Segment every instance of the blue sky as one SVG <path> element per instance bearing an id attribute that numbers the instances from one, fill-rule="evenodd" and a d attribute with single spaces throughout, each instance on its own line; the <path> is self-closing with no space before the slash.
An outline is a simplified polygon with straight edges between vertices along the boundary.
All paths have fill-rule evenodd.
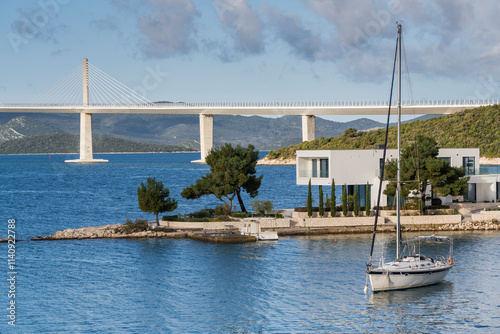
<path id="1" fill-rule="evenodd" d="M 161 100 L 195 102 L 230 101 L 304 101 L 387 100 L 396 32 L 396 21 L 403 21 L 405 49 L 408 61 L 413 99 L 445 99 L 500 98 L 499 86 L 500 68 L 500 2 L 493 0 L 391 0 L 385 1 L 363 0 L 139 0 L 25 0 L 0 2 L 0 64 L 0 103 L 18 103 L 29 102 L 80 64 L 85 56 L 95 66 L 153 101 Z M 350 117 L 335 118 L 342 121 Z"/>

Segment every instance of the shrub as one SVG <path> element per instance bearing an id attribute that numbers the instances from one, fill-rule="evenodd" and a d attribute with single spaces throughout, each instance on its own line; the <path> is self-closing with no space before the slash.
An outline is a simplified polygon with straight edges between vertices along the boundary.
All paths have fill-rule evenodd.
<path id="1" fill-rule="evenodd" d="M 137 232 L 145 231 L 149 230 L 149 225 L 147 220 L 137 219 L 133 222 L 128 218 L 127 217 L 127 222 L 123 225 L 122 226 L 115 229 L 115 232 L 121 232 L 127 234 L 129 234 Z"/>
<path id="2" fill-rule="evenodd" d="M 162 217 L 162 221 L 184 221 L 184 218 L 182 218 L 177 215 L 165 215 Z"/>
<path id="3" fill-rule="evenodd" d="M 215 214 L 215 210 L 210 208 L 206 208 L 192 213 L 190 213 L 186 216 L 189 218 L 210 218 Z"/>
<path id="4" fill-rule="evenodd" d="M 261 214 L 264 215 L 272 210 L 273 210 L 273 203 L 275 202 L 268 200 L 253 200 L 251 203 L 252 210 Z"/>
<path id="5" fill-rule="evenodd" d="M 434 206 L 438 206 L 442 205 L 442 200 L 438 198 L 433 198 L 431 201 L 431 205 Z"/>
<path id="6" fill-rule="evenodd" d="M 231 209 L 229 206 L 225 205 L 220 205 L 216 207 L 215 207 L 214 211 L 214 215 L 217 216 L 228 216 L 230 215 L 232 210 Z"/>

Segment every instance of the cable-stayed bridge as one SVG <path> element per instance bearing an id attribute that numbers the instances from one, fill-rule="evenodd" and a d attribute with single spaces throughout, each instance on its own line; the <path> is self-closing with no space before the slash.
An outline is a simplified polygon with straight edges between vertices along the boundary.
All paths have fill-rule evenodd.
<path id="1" fill-rule="evenodd" d="M 204 162 L 205 157 L 213 146 L 213 115 L 302 115 L 302 140 L 307 141 L 315 139 L 315 115 L 380 115 L 387 114 L 389 103 L 385 101 L 363 102 L 275 102 L 191 103 L 186 102 L 168 103 L 154 103 L 92 65 L 85 58 L 83 63 L 74 69 L 65 77 L 41 94 L 30 104 L 0 105 L 0 112 L 39 113 L 80 113 L 80 159 L 67 162 L 96 162 L 101 160 L 93 159 L 92 140 L 92 126 L 91 117 L 93 113 L 122 114 L 200 114 L 200 141 L 201 157 L 200 162 Z M 423 114 L 449 114 L 466 109 L 487 105 L 498 104 L 500 100 L 433 100 L 429 101 L 402 101 L 402 114 L 416 115 Z M 395 100 L 392 105 L 397 105 Z"/>

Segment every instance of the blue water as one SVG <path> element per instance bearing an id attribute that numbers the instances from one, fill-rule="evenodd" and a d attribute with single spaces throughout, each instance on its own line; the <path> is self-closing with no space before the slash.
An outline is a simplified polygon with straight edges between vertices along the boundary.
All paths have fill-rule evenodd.
<path id="1" fill-rule="evenodd" d="M 208 166 L 189 163 L 199 158 L 199 154 L 150 154 L 116 155 L 95 155 L 111 162 L 91 165 L 67 164 L 62 161 L 76 157 L 65 155 L 0 156 L 0 236 L 6 237 L 8 219 L 15 216 L 17 237 L 25 240 L 16 244 L 16 328 L 8 326 L 7 244 L 0 244 L 0 333 L 320 333 L 343 332 L 361 333 L 384 332 L 482 332 L 487 333 L 500 332 L 500 261 L 497 255 L 500 245 L 500 232 L 451 233 L 455 240 L 455 266 L 443 284 L 414 290 L 364 295 L 363 289 L 365 282 L 364 271 L 370 244 L 370 235 L 342 235 L 283 238 L 276 242 L 229 245 L 218 245 L 188 240 L 95 240 L 36 242 L 27 240 L 34 236 L 51 234 L 58 230 L 124 222 L 127 217 L 153 219 L 152 215 L 139 212 L 135 189 L 149 176 L 160 178 L 179 202 L 178 213 L 185 213 L 220 204 L 217 199 L 209 197 L 188 201 L 180 197 L 180 191 L 208 171 Z M 258 174 L 265 174 L 258 199 L 274 200 L 275 207 L 290 208 L 303 205 L 307 195 L 307 187 L 295 185 L 295 166 L 258 166 Z M 394 235 L 380 235 L 376 248 L 391 253 Z"/>

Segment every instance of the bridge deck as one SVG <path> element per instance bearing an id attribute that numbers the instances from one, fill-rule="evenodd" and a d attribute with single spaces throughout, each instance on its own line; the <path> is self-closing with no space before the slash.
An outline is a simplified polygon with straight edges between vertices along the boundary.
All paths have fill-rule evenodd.
<path id="1" fill-rule="evenodd" d="M 103 114 L 198 114 L 225 115 L 380 115 L 387 114 L 388 104 L 372 105 L 357 103 L 347 104 L 295 103 L 264 103 L 246 104 L 242 103 L 228 104 L 221 103 L 205 104 L 193 104 L 174 103 L 170 104 L 128 105 L 92 105 L 88 106 L 76 105 L 0 105 L 0 112 L 33 113 L 80 113 Z M 451 114 L 462 110 L 474 108 L 484 105 L 491 105 L 499 101 L 485 101 L 481 103 L 475 101 L 472 103 L 450 104 L 415 104 L 402 106 L 402 114 Z M 392 106 L 394 112 L 398 111 L 396 106 Z"/>

